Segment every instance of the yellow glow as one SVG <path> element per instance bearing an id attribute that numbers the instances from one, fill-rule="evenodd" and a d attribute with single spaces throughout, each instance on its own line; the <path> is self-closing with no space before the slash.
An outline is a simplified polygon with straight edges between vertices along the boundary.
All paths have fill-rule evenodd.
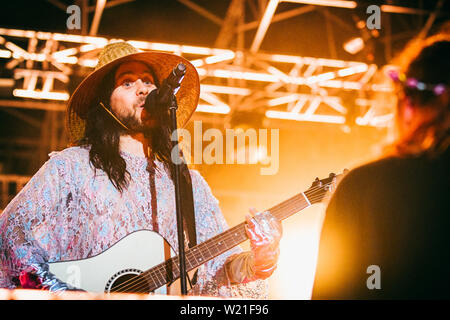
<path id="1" fill-rule="evenodd" d="M 220 105 L 216 106 L 199 104 L 196 109 L 196 112 L 214 113 L 223 114 L 228 114 L 230 110 L 230 107 L 226 105 Z"/>
<path id="2" fill-rule="evenodd" d="M 168 44 L 162 43 L 150 43 L 149 45 L 149 49 L 153 50 L 162 51 L 175 52 L 182 51 L 179 49 L 181 49 L 179 45 Z"/>
<path id="3" fill-rule="evenodd" d="M 67 57 L 65 56 L 61 56 L 57 58 L 56 57 L 56 62 L 60 63 L 73 64 L 77 64 L 78 60 L 78 58 L 74 56 Z"/>
<path id="4" fill-rule="evenodd" d="M 151 49 L 150 44 L 147 42 L 141 41 L 137 41 L 131 40 L 126 42 L 128 43 L 134 47 L 138 49 Z"/>
<path id="5" fill-rule="evenodd" d="M 368 70 L 368 65 L 364 64 L 357 66 L 355 66 L 339 70 L 337 73 L 338 75 L 342 77 L 358 73 L 364 72 Z"/>
<path id="6" fill-rule="evenodd" d="M 108 43 L 108 39 L 99 37 L 81 36 L 76 35 L 64 34 L 55 33 L 54 35 L 53 33 L 53 39 L 57 41 L 62 41 L 71 42 L 82 43 L 95 44 L 100 46 L 104 46 Z"/>
<path id="7" fill-rule="evenodd" d="M 341 116 L 320 115 L 318 114 L 306 114 L 308 115 L 302 114 L 289 112 L 277 111 L 270 110 L 265 112 L 266 117 L 270 118 L 287 120 L 304 121 L 316 122 L 333 123 L 340 124 L 345 123 L 345 117 Z"/>
<path id="8" fill-rule="evenodd" d="M 224 78 L 242 79 L 249 80 L 259 81 L 276 82 L 278 81 L 278 77 L 268 74 L 264 73 L 248 72 L 235 71 L 223 70 L 213 70 L 212 72 L 214 76 Z"/>
<path id="9" fill-rule="evenodd" d="M 325 209 L 324 205 L 315 205 L 283 221 L 283 236 L 280 243 L 280 254 L 278 262 L 278 266 L 272 277 L 269 278 L 270 292 L 269 298 L 280 299 L 285 299 L 306 300 L 311 299 L 318 254 L 319 242 L 321 226 Z"/>
<path id="10" fill-rule="evenodd" d="M 268 4 L 261 20 L 256 34 L 250 49 L 251 52 L 255 53 L 258 49 L 260 45 L 270 23 L 272 19 L 274 13 L 278 5 L 279 1 L 280 0 L 270 0 Z"/>
<path id="11" fill-rule="evenodd" d="M 318 83 L 320 86 L 327 87 L 357 90 L 361 89 L 361 83 L 354 81 L 347 81 L 335 80 L 336 72 L 328 72 L 321 74 L 306 78 L 300 77 L 290 77 L 283 74 L 283 80 L 287 83 L 297 84 L 297 85 Z M 211 76 L 221 78 L 227 78 L 249 80 L 253 81 L 274 82 L 280 82 L 280 74 L 276 74 L 227 70 L 221 69 L 209 70 L 199 67 L 196 69 L 200 76 Z M 348 72 L 350 71 L 354 73 L 361 72 L 368 69 L 366 64 L 348 68 L 350 69 L 343 72 Z M 381 87 L 372 86 L 372 88 L 380 92 Z M 199 59 L 194 61 L 200 61 Z"/>
<path id="12" fill-rule="evenodd" d="M 347 66 L 345 65 L 352 63 L 341 60 L 329 59 L 318 58 L 320 59 L 317 59 L 317 64 L 321 66 L 325 66 L 332 67 L 341 68 Z"/>
<path id="13" fill-rule="evenodd" d="M 212 51 L 210 48 L 204 47 L 190 46 L 184 45 L 180 47 L 183 53 L 197 54 L 204 55 L 209 55 L 213 52 Z"/>
<path id="14" fill-rule="evenodd" d="M 75 42 L 79 43 L 83 43 L 84 41 L 83 36 L 75 35 L 59 34 L 55 34 L 54 36 L 54 40 L 59 41 Z"/>
<path id="15" fill-rule="evenodd" d="M 46 58 L 45 54 L 27 53 L 23 53 L 19 51 L 15 51 L 13 52 L 13 56 L 15 59 L 19 58 L 23 58 L 26 60 L 41 61 L 45 61 L 46 59 Z"/>
<path id="16" fill-rule="evenodd" d="M 237 71 L 220 69 L 212 70 L 208 70 L 201 68 L 196 68 L 200 76 L 204 76 L 208 75 L 220 78 L 227 78 L 248 80 L 255 81 L 272 82 L 276 82 L 280 81 L 279 76 L 271 74 L 266 73 L 250 72 Z M 298 84 L 304 84 L 304 78 L 298 77 L 288 77 L 285 79 L 289 79 L 289 83 Z"/>
<path id="17" fill-rule="evenodd" d="M 97 37 L 82 36 L 76 35 L 56 33 L 42 32 L 37 32 L 28 30 L 24 30 L 10 29 L 0 28 L 0 34 L 16 37 L 36 38 L 40 40 L 47 40 L 52 39 L 56 41 L 70 42 L 83 43 L 87 43 L 96 44 L 100 46 L 105 46 L 108 42 L 107 38 Z"/>
<path id="18" fill-rule="evenodd" d="M 235 54 L 233 51 L 222 49 L 216 49 L 205 47 L 182 45 L 171 44 L 163 43 L 152 43 L 141 41 L 129 40 L 128 43 L 139 49 L 143 49 L 163 51 L 174 52 L 203 55 L 220 55 L 225 54 L 229 55 L 231 53 Z"/>
<path id="19" fill-rule="evenodd" d="M 356 8 L 357 4 L 355 1 L 334 0 L 283 0 L 283 2 L 293 2 L 298 3 L 315 5 L 324 6 L 329 6 L 345 8 Z"/>
<path id="20" fill-rule="evenodd" d="M 329 72 L 318 75 L 309 77 L 306 79 L 306 83 L 309 84 L 317 83 L 318 82 L 330 80 L 334 78 L 335 77 L 335 73 L 333 72 Z"/>
<path id="21" fill-rule="evenodd" d="M 344 45 L 344 49 L 348 52 L 352 54 L 355 54 L 364 48 L 364 42 L 362 38 L 361 37 L 357 37 L 347 41 Z"/>
<path id="22" fill-rule="evenodd" d="M 11 58 L 12 54 L 11 51 L 5 50 L 0 50 L 0 58 Z"/>
<path id="23" fill-rule="evenodd" d="M 79 51 L 82 52 L 87 52 L 93 50 L 97 48 L 97 46 L 93 44 L 88 44 L 80 46 Z"/>
<path id="24" fill-rule="evenodd" d="M 204 65 L 204 61 L 202 59 L 198 59 L 196 60 L 192 60 L 190 61 L 193 66 L 195 67 L 199 67 L 203 65 Z"/>
<path id="25" fill-rule="evenodd" d="M 268 55 L 262 55 L 262 54 L 258 56 L 262 58 L 266 57 L 268 60 L 277 62 L 290 63 L 299 64 L 303 63 L 303 59 L 299 57 L 295 56 L 283 55 L 276 54 Z"/>
<path id="26" fill-rule="evenodd" d="M 230 51 L 219 55 L 212 56 L 205 58 L 205 62 L 208 64 L 211 64 L 228 60 L 233 59 L 235 56 L 234 52 Z"/>
<path id="27" fill-rule="evenodd" d="M 228 109 L 229 109 L 228 105 L 223 102 L 215 95 L 211 93 L 203 92 L 200 93 L 200 98 L 210 103 L 211 105 L 228 107 Z"/>
<path id="28" fill-rule="evenodd" d="M 373 116 L 369 118 L 367 116 L 363 117 L 357 117 L 355 121 L 357 125 L 365 126 L 367 125 L 375 127 L 386 127 L 391 125 L 391 121 L 393 121 L 393 115 L 391 114 L 387 114 L 385 115 L 377 116 Z"/>
<path id="29" fill-rule="evenodd" d="M 289 95 L 277 98 L 271 99 L 267 101 L 267 106 L 275 106 L 291 102 L 293 102 L 299 99 L 300 95 L 296 94 L 291 94 L 293 95 Z"/>
<path id="30" fill-rule="evenodd" d="M 33 31 L 27 31 L 15 29 L 8 29 L 0 28 L 0 34 L 17 37 L 27 37 L 31 38 L 35 36 L 36 33 Z"/>
<path id="31" fill-rule="evenodd" d="M 347 81 L 343 81 L 342 83 L 342 87 L 345 89 L 347 89 L 360 90 L 362 86 L 360 83 L 356 82 Z"/>
<path id="32" fill-rule="evenodd" d="M 387 92 L 391 92 L 393 91 L 393 87 L 391 85 L 383 84 L 373 84 L 372 83 L 371 88 L 374 91 Z"/>
<path id="33" fill-rule="evenodd" d="M 69 94 L 65 92 L 52 92 L 38 91 L 30 90 L 16 89 L 14 90 L 13 91 L 13 95 L 17 97 L 27 98 L 38 99 L 43 99 L 56 100 L 67 101 L 69 98 Z"/>
<path id="34" fill-rule="evenodd" d="M 82 59 L 84 60 L 79 60 L 80 65 L 87 67 L 91 67 L 93 68 L 97 65 L 98 61 L 98 59 Z"/>
<path id="35" fill-rule="evenodd" d="M 251 94 L 251 90 L 249 89 L 244 88 L 232 87 L 213 85 L 201 85 L 201 92 L 221 93 L 224 94 L 242 95 L 245 96 Z"/>
<path id="36" fill-rule="evenodd" d="M 192 60 L 191 62 L 195 67 L 199 67 L 206 64 L 212 64 L 229 60 L 234 59 L 235 55 L 235 53 L 231 51 L 229 51 L 216 55 L 210 56 L 206 58 L 202 59 Z"/>
<path id="37" fill-rule="evenodd" d="M 275 76 L 279 77 L 280 80 L 286 83 L 290 83 L 292 82 L 292 78 L 288 76 L 284 73 L 276 68 L 271 66 L 270 65 L 267 69 L 268 72 L 275 75 Z"/>
<path id="38" fill-rule="evenodd" d="M 246 162 L 250 164 L 263 163 L 268 160 L 267 147 L 268 146 L 258 145 L 249 145 L 245 145 L 238 148 L 234 155 L 235 157 L 234 161 L 238 162 L 240 158 L 246 159 Z"/>
<path id="39" fill-rule="evenodd" d="M 23 55 L 27 54 L 27 51 L 10 42 L 6 42 L 4 46 L 15 53 Z"/>
<path id="40" fill-rule="evenodd" d="M 301 64 L 314 65 L 324 66 L 338 68 L 343 68 L 363 64 L 360 62 L 339 60 L 335 59 L 328 59 L 308 57 L 302 57 L 286 55 L 274 54 L 258 54 L 257 56 L 258 58 L 270 61 L 285 63 Z"/>
<path id="41" fill-rule="evenodd" d="M 13 79 L 8 79 L 0 78 L 0 87 L 13 87 L 15 82 L 14 81 Z"/>
<path id="42" fill-rule="evenodd" d="M 55 52 L 51 55 L 55 58 L 57 58 L 74 55 L 78 53 L 78 49 L 76 48 L 71 48 L 63 50 L 56 52 Z"/>

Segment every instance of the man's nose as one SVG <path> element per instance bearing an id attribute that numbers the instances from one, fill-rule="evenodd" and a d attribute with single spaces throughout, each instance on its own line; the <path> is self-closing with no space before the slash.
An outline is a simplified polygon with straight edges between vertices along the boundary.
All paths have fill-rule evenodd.
<path id="1" fill-rule="evenodd" d="M 148 85 L 145 85 L 141 79 L 138 79 L 136 82 L 137 86 L 136 95 L 140 96 L 141 95 L 148 95 L 150 93 L 151 89 Z"/>

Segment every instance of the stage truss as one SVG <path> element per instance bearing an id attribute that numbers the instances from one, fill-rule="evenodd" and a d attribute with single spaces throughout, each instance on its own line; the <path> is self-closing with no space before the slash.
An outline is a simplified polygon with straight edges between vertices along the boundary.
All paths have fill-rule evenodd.
<path id="1" fill-rule="evenodd" d="M 332 52 L 335 45 L 331 30 L 333 25 L 351 32 L 355 30 L 355 25 L 338 18 L 329 8 L 336 7 L 353 10 L 363 4 L 356 1 L 330 0 L 230 0 L 225 17 L 219 17 L 192 0 L 176 0 L 218 26 L 220 30 L 213 47 L 203 47 L 172 43 L 159 43 L 139 40 L 106 38 L 97 35 L 103 12 L 109 8 L 128 3 L 134 0 L 77 0 L 72 2 L 82 8 L 82 28 L 75 34 L 70 34 L 0 28 L 0 65 L 4 66 L 0 80 L 0 106 L 8 113 L 41 130 L 41 136 L 37 138 L 0 139 L 0 143 L 8 145 L 6 154 L 9 160 L 21 158 L 34 160 L 38 166 L 48 159 L 48 152 L 65 147 L 67 142 L 66 132 L 64 128 L 64 111 L 71 91 L 96 65 L 96 55 L 107 43 L 124 40 L 142 50 L 152 50 L 177 54 L 191 61 L 197 69 L 201 79 L 201 92 L 199 104 L 193 118 L 212 123 L 218 127 L 231 127 L 236 124 L 250 122 L 250 126 L 280 127 L 289 122 L 288 128 L 294 128 L 296 121 L 339 125 L 344 129 L 359 126 L 386 128 L 392 123 L 393 116 L 392 89 L 384 74 L 384 69 L 372 64 L 356 61 L 287 55 L 261 51 L 260 46 L 271 24 L 317 10 L 324 16 L 324 25 L 327 29 L 327 40 Z M 428 16 L 419 35 L 424 37 L 430 29 L 444 2 L 438 0 L 434 11 L 388 5 L 381 5 L 381 10 L 387 13 Z M 10 199 L 8 189 L 13 184 L 18 192 L 30 177 L 0 174 L 0 211 Z M 386 31 L 386 56 L 390 58 L 392 37 L 389 18 L 385 21 Z M 27 114 L 26 109 L 45 110 L 45 117 L 42 123 Z M 250 48 L 244 48 L 245 33 L 256 29 Z M 284 11 L 277 10 L 282 2 L 299 3 L 298 7 Z M 47 0 L 65 12 L 68 5 L 58 0 Z M 94 13 L 92 21 L 88 21 L 88 13 Z M 245 7 L 250 8 L 251 14 L 246 16 Z M 417 31 L 413 30 L 407 36 L 414 36 Z M 292 121 L 279 121 L 274 119 L 284 119 Z"/>
<path id="2" fill-rule="evenodd" d="M 331 28 L 332 23 L 349 31 L 355 30 L 356 26 L 341 19 L 327 8 L 334 8 L 364 11 L 368 5 L 356 1 L 338 0 L 230 0 L 225 17 L 219 17 L 192 0 L 176 0 L 221 28 L 213 48 L 193 46 L 184 44 L 158 43 L 125 39 L 140 49 L 175 53 L 188 59 L 197 67 L 201 80 L 201 95 L 195 118 L 202 114 L 214 114 L 202 119 L 226 126 L 252 115 L 266 120 L 270 118 L 364 126 L 387 127 L 393 119 L 393 105 L 389 99 L 379 99 L 388 96 L 392 89 L 383 72 L 375 65 L 362 62 L 285 55 L 259 51 L 261 44 L 271 24 L 317 10 L 323 15 L 327 34 L 327 39 L 332 56 L 336 56 Z M 0 79 L 0 87 L 11 89 L 11 98 L 0 99 L 0 106 L 63 111 L 71 88 L 92 70 L 96 63 L 95 56 L 106 43 L 121 40 L 96 36 L 104 11 L 109 8 L 128 3 L 134 0 L 77 0 L 72 3 L 81 7 L 82 25 L 78 34 L 65 34 L 0 28 L 0 60 L 7 60 L 5 65 L 10 77 Z M 386 4 L 378 6 L 382 12 L 395 14 L 429 16 L 418 36 L 426 36 L 445 1 L 438 0 L 433 11 Z M 386 28 L 385 55 L 390 58 L 392 35 L 389 17 L 384 23 Z M 244 34 L 251 29 L 257 30 L 248 49 L 244 48 Z M 58 0 L 48 0 L 48 2 L 66 12 L 69 5 Z M 278 10 L 282 3 L 298 3 L 298 7 L 283 11 Z M 362 36 L 368 28 L 359 27 Z M 93 13 L 93 19 L 89 22 L 89 13 Z M 223 49 L 233 47 L 237 50 Z M 245 12 L 249 8 L 250 14 Z"/>
<path id="3" fill-rule="evenodd" d="M 11 78 L 1 79 L 0 86 L 10 86 L 14 97 L 27 100 L 0 100 L 2 106 L 41 108 L 49 110 L 65 110 L 64 102 L 68 100 L 70 82 L 83 77 L 93 70 L 97 62 L 96 55 L 107 43 L 123 40 L 142 50 L 150 50 L 173 53 L 185 57 L 196 67 L 201 79 L 201 92 L 197 113 L 212 113 L 233 116 L 251 113 L 271 118 L 328 123 L 349 124 L 349 113 L 356 125 L 385 126 L 391 118 L 391 108 L 381 108 L 372 98 L 375 94 L 388 92 L 392 89 L 388 85 L 373 82 L 374 76 L 379 71 L 376 65 L 360 62 L 247 51 L 241 51 L 185 45 L 67 34 L 0 28 L 0 57 L 7 60 L 5 64 L 6 69 L 11 70 Z M 47 106 L 43 103 L 32 103 L 38 100 L 49 102 Z"/>

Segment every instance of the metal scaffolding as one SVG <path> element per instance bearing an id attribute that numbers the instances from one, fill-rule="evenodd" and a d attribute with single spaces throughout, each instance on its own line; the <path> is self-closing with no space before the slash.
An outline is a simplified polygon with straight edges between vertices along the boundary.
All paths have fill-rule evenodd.
<path id="1" fill-rule="evenodd" d="M 188 44 L 166 43 L 96 36 L 103 12 L 108 8 L 126 3 L 133 0 L 96 1 L 96 6 L 89 6 L 88 0 L 78 0 L 74 2 L 82 8 L 83 26 L 79 34 L 49 32 L 0 28 L 0 59 L 10 77 L 0 78 L 0 89 L 10 90 L 11 95 L 0 97 L 0 107 L 29 124 L 41 128 L 41 136 L 36 140 L 26 141 L 26 145 L 39 144 L 37 163 L 42 163 L 47 157 L 48 151 L 64 148 L 67 139 L 64 128 L 64 117 L 65 105 L 75 85 L 95 68 L 97 53 L 108 43 L 122 40 L 127 41 L 139 49 L 173 53 L 185 57 L 197 68 L 201 82 L 200 100 L 194 117 L 226 127 L 246 114 L 258 116 L 270 125 L 272 119 L 282 119 L 354 126 L 387 127 L 393 118 L 393 107 L 376 99 L 381 95 L 389 95 L 392 89 L 383 75 L 383 70 L 371 63 L 314 57 L 288 55 L 261 51 L 260 47 L 271 24 L 317 10 L 319 5 L 325 19 L 327 31 L 331 30 L 331 21 L 347 29 L 356 28 L 331 13 L 326 7 L 336 7 L 353 9 L 358 5 L 356 1 L 231 0 L 225 17 L 221 18 L 190 0 L 177 0 L 221 28 L 213 47 L 192 46 Z M 408 14 L 430 15 L 422 33 L 426 34 L 434 20 L 437 11 L 433 12 L 384 4 L 381 9 L 385 12 Z M 25 113 L 30 109 L 45 111 L 44 123 L 37 123 Z M 300 3 L 298 7 L 281 12 L 276 11 L 281 2 Z M 328 40 L 331 56 L 336 57 L 336 50 L 332 32 L 328 34 Z M 246 33 L 250 30 L 257 30 L 248 49 L 244 45 Z M 47 0 L 65 12 L 67 5 L 57 0 Z M 89 27 L 87 17 L 90 12 L 95 13 Z"/>
<path id="2" fill-rule="evenodd" d="M 3 83 L 14 88 L 12 92 L 15 98 L 24 98 L 33 100 L 0 100 L 1 106 L 33 107 L 64 111 L 63 103 L 69 99 L 68 87 L 73 77 L 81 78 L 88 74 L 96 64 L 96 53 L 109 42 L 125 40 L 141 50 L 151 50 L 173 53 L 185 57 L 196 67 L 201 79 L 201 93 L 197 112 L 223 114 L 231 114 L 242 111 L 264 113 L 266 117 L 330 123 L 345 123 L 349 104 L 365 107 L 356 119 L 358 125 L 379 125 L 379 120 L 387 117 L 386 110 L 372 110 L 371 97 L 374 93 L 391 91 L 390 85 L 372 82 L 378 69 L 376 65 L 359 62 L 258 52 L 255 48 L 249 51 L 212 48 L 186 45 L 109 38 L 0 28 L 0 43 L 4 48 L 0 49 L 0 57 L 7 59 L 6 68 L 12 70 L 13 79 L 4 79 Z M 42 104 L 29 103 L 38 100 L 50 102 L 48 108 Z M 349 92 L 355 92 L 353 101 L 348 101 Z M 18 43 L 27 42 L 27 48 L 22 48 Z M 347 101 L 341 95 L 344 91 Z"/>

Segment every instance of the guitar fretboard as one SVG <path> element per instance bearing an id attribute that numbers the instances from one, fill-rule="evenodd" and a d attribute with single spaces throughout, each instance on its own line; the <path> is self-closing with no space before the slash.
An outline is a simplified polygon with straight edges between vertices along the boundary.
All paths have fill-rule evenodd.
<path id="1" fill-rule="evenodd" d="M 187 271 L 193 270 L 204 263 L 218 256 L 248 239 L 245 227 L 245 221 L 214 237 L 207 240 L 185 251 L 186 261 L 186 267 Z M 160 287 L 175 280 L 180 276 L 179 265 L 179 256 L 174 256 L 166 261 L 142 273 L 139 281 L 146 282 L 146 286 L 150 286 L 150 292 Z M 311 204 L 319 201 L 323 198 L 323 194 L 313 193 L 309 190 L 304 193 L 300 193 L 281 203 L 267 210 L 280 221 L 311 205 Z"/>

